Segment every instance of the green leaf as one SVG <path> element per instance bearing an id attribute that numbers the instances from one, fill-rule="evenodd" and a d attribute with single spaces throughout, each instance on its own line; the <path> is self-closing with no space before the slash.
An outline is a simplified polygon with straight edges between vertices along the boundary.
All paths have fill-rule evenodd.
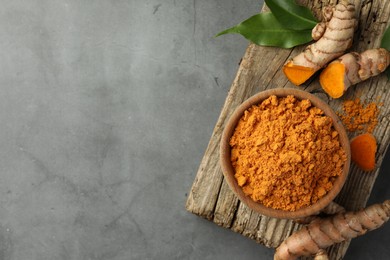
<path id="1" fill-rule="evenodd" d="M 390 28 L 389 26 L 383 35 L 381 42 L 381 47 L 384 48 L 385 48 L 390 51 Z"/>
<path id="2" fill-rule="evenodd" d="M 230 33 L 239 33 L 247 39 L 258 45 L 267 46 L 274 46 L 284 48 L 289 48 L 309 42 L 312 40 L 311 34 L 311 30 L 298 30 L 300 31 L 285 28 L 282 26 L 271 12 L 266 13 L 261 13 L 253 16 L 239 24 L 231 28 L 221 32 L 216 35 L 216 37 L 222 35 Z"/>
<path id="3" fill-rule="evenodd" d="M 390 80 L 390 67 L 388 67 L 385 72 L 389 80 Z"/>
<path id="4" fill-rule="evenodd" d="M 302 6 L 296 4 L 294 0 L 265 0 L 265 2 L 278 21 L 286 28 L 297 30 L 302 30 L 313 29 L 316 24 L 318 23 L 316 19 L 309 8 Z"/>
<path id="5" fill-rule="evenodd" d="M 390 50 L 390 27 L 388 27 L 383 36 L 381 42 L 381 47 L 387 49 L 389 52 Z M 385 72 L 388 78 L 389 80 L 390 78 L 390 67 L 388 67 Z"/>

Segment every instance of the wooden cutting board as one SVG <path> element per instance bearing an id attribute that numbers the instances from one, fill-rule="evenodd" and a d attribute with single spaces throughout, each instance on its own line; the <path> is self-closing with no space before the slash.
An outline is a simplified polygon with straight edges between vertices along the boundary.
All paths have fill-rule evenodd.
<path id="1" fill-rule="evenodd" d="M 252 239 L 268 247 L 276 247 L 295 230 L 300 229 L 299 225 L 290 220 L 265 217 L 249 209 L 236 198 L 224 180 L 219 162 L 219 145 L 222 131 L 229 117 L 238 105 L 254 94 L 267 89 L 278 88 L 295 87 L 285 77 L 280 69 L 286 60 L 297 55 L 306 46 L 302 46 L 292 49 L 284 49 L 258 46 L 250 43 L 241 62 L 236 76 L 233 82 L 201 163 L 187 200 L 186 209 L 223 227 L 228 228 Z M 352 163 L 350 173 L 347 181 L 341 192 L 335 201 L 343 206 L 348 210 L 357 210 L 365 206 L 369 197 L 382 162 L 390 142 L 390 83 L 385 74 L 383 74 L 350 88 L 342 99 L 331 100 L 322 90 L 318 82 L 318 77 L 314 77 L 312 81 L 299 88 L 316 95 L 325 101 L 336 111 L 342 111 L 342 101 L 358 97 L 363 101 L 370 102 L 383 102 L 380 112 L 378 125 L 373 133 L 377 139 L 378 144 L 377 161 L 377 167 L 374 171 L 369 173 L 361 171 Z M 355 34 L 352 50 L 360 52 L 370 48 L 379 47 L 381 38 L 389 23 L 390 7 L 390 1 L 375 0 L 369 1 L 354 0 L 359 18 L 359 25 Z M 330 3 L 334 4 L 338 1 L 321 0 L 309 1 L 300 0 L 300 3 L 312 9 L 316 16 L 320 17 L 321 8 Z M 331 259 L 342 259 L 349 245 L 349 241 L 332 246 L 327 250 Z M 349 133 L 350 139 L 358 133 Z"/>

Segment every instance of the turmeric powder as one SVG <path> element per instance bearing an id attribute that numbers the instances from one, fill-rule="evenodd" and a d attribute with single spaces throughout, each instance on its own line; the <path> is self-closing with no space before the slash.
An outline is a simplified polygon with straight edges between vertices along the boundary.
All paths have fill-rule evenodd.
<path id="1" fill-rule="evenodd" d="M 380 103 L 373 102 L 369 103 L 362 103 L 360 99 L 358 98 L 352 100 L 345 100 L 342 105 L 342 109 L 344 113 L 338 112 L 337 113 L 346 128 L 349 132 L 362 131 L 372 133 L 378 123 L 378 116 L 380 111 L 379 109 Z"/>
<path id="2" fill-rule="evenodd" d="M 230 140 L 231 152 L 231 161 L 235 171 L 235 178 L 245 194 L 254 200 L 270 208 L 292 211 L 311 205 L 320 199 L 330 191 L 337 176 L 341 175 L 346 158 L 345 152 L 341 146 L 338 134 L 333 125 L 332 119 L 324 114 L 322 110 L 313 106 L 309 100 L 297 100 L 293 95 L 282 98 L 271 96 L 260 104 L 253 106 L 247 110 L 239 121 Z"/>
<path id="3" fill-rule="evenodd" d="M 372 171 L 375 167 L 375 157 L 377 149 L 376 139 L 372 134 L 367 133 L 357 136 L 350 141 L 351 148 L 351 160 L 359 166 L 362 170 L 367 171 Z"/>

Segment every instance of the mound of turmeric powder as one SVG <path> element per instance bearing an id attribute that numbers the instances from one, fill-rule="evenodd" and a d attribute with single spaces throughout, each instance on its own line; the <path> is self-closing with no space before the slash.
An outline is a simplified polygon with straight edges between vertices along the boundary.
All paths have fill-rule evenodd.
<path id="1" fill-rule="evenodd" d="M 341 145 L 338 134 L 333 127 L 332 119 L 324 115 L 323 111 L 313 106 L 309 100 L 299 100 L 292 96 L 281 98 L 271 96 L 259 105 L 255 105 L 248 109 L 240 120 L 230 141 L 231 151 L 231 161 L 235 171 L 235 177 L 246 195 L 270 208 L 292 211 L 313 204 L 330 191 L 337 176 L 341 175 L 346 158 L 346 154 Z"/>
<path id="2" fill-rule="evenodd" d="M 384 104 L 380 103 L 372 102 L 371 103 L 363 102 L 358 98 L 351 100 L 346 100 L 342 103 L 342 107 L 343 113 L 337 111 L 337 114 L 341 119 L 344 125 L 349 132 L 362 131 L 372 133 L 378 123 L 378 118 L 380 110 L 379 109 L 380 106 Z"/>

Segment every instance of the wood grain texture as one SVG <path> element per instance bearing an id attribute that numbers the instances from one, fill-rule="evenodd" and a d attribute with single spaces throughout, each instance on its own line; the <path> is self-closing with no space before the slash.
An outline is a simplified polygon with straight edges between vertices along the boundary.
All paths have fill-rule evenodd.
<path id="1" fill-rule="evenodd" d="M 276 247 L 295 230 L 299 229 L 300 225 L 288 220 L 265 217 L 252 211 L 237 199 L 224 180 L 219 162 L 219 143 L 223 129 L 229 117 L 238 105 L 257 92 L 272 88 L 294 87 L 286 78 L 282 72 L 281 67 L 287 59 L 293 57 L 303 50 L 304 46 L 297 47 L 293 49 L 283 49 L 257 46 L 250 43 L 242 60 L 225 102 L 202 160 L 187 200 L 186 207 L 188 211 L 210 220 L 221 226 L 242 234 L 268 247 Z M 372 173 L 363 172 L 352 163 L 349 177 L 341 192 L 335 201 L 349 210 L 356 210 L 365 206 L 369 197 L 383 159 L 390 143 L 390 96 L 389 81 L 385 75 L 380 75 L 350 88 L 342 99 L 331 100 L 322 90 L 316 77 L 301 88 L 316 95 L 329 104 L 336 111 L 341 111 L 341 104 L 343 100 L 358 97 L 368 102 L 383 102 L 380 112 L 378 125 L 373 133 L 378 142 L 377 167 Z M 359 22 L 352 50 L 359 51 L 380 46 L 381 36 L 389 24 L 390 8 L 390 1 L 382 1 L 378 0 L 366 1 L 354 0 L 359 18 Z M 349 241 L 332 246 L 328 250 L 331 259 L 342 259 L 349 245 Z M 318 18 L 321 8 L 329 3 L 336 3 L 332 0 L 316 0 L 314 1 L 298 1 L 312 9 Z M 358 133 L 349 133 L 350 139 Z"/>

